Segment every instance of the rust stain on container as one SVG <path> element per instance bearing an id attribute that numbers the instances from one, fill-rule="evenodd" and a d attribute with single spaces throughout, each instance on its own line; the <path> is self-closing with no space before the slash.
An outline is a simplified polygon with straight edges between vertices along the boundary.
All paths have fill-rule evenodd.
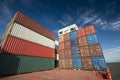
<path id="1" fill-rule="evenodd" d="M 81 58 L 82 60 L 83 69 L 93 70 L 93 66 L 91 57 L 83 57 Z"/>
<path id="2" fill-rule="evenodd" d="M 103 56 L 103 53 L 101 48 L 99 44 L 95 44 L 97 45 L 91 45 L 89 46 L 90 50 L 91 57 L 92 56 Z"/>
<path id="3" fill-rule="evenodd" d="M 94 25 L 89 25 L 91 26 L 88 26 L 84 28 L 85 30 L 86 35 L 95 34 L 96 32 L 95 27 L 94 29 Z"/>
<path id="4" fill-rule="evenodd" d="M 66 34 L 64 34 L 64 39 L 65 41 L 70 40 L 70 34 L 68 33 Z"/>
<path id="5" fill-rule="evenodd" d="M 37 44 L 26 41 L 21 39 L 10 36 L 9 37 L 8 35 L 5 43 L 2 49 L 2 53 L 9 54 L 19 55 L 28 56 L 35 56 L 39 57 L 54 58 L 55 57 L 55 53 L 54 55 L 55 51 L 55 50 L 51 48 L 47 47 Z"/>
<path id="6" fill-rule="evenodd" d="M 80 46 L 87 46 L 88 44 L 86 37 L 82 37 L 78 38 L 79 47 Z"/>
<path id="7" fill-rule="evenodd" d="M 86 36 L 84 29 L 85 28 L 80 28 L 82 29 L 77 30 L 78 37 L 82 37 Z"/>
<path id="8" fill-rule="evenodd" d="M 89 46 L 83 46 L 85 47 L 80 47 L 80 51 L 81 57 L 90 56 L 92 55 L 90 55 Z"/>
<path id="9" fill-rule="evenodd" d="M 63 42 L 65 43 L 64 48 L 66 49 L 70 49 L 71 48 L 71 44 L 70 40 Z"/>
<path id="10" fill-rule="evenodd" d="M 55 37 L 53 33 L 49 31 L 45 28 L 34 21 L 22 13 L 18 12 L 15 17 L 14 22 L 16 22 L 23 25 L 24 26 L 30 29 L 43 35 L 53 40 L 55 40 Z"/>

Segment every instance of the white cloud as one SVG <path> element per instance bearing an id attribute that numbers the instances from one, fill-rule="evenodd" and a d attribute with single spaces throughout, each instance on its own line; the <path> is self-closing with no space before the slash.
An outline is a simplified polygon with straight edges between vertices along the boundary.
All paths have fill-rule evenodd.
<path id="1" fill-rule="evenodd" d="M 106 60 L 106 62 L 120 62 L 120 46 L 114 48 L 112 48 L 104 51 L 104 55 Z"/>

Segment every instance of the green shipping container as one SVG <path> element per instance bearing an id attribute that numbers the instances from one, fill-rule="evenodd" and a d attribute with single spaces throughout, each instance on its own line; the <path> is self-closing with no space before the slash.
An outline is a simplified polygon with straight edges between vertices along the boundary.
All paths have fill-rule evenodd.
<path id="1" fill-rule="evenodd" d="M 45 70 L 54 69 L 55 65 L 54 67 L 54 59 L 50 58 L 46 58 L 34 57 L 22 56 L 10 55 L 4 54 L 0 54 L 0 76 L 4 75 L 8 75 L 15 74 L 24 73 L 38 71 Z"/>

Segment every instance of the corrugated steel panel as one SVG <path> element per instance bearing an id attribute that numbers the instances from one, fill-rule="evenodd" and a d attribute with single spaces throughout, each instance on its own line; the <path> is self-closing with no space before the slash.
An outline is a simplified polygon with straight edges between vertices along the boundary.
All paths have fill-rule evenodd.
<path id="1" fill-rule="evenodd" d="M 93 35 L 88 35 L 87 37 L 88 43 L 89 45 L 98 44 L 99 43 L 97 38 L 96 34 L 91 34 Z"/>
<path id="2" fill-rule="evenodd" d="M 64 39 L 65 41 L 70 40 L 70 34 L 68 33 L 66 34 L 64 34 Z"/>
<path id="3" fill-rule="evenodd" d="M 63 50 L 64 48 L 64 42 L 60 42 L 62 43 L 59 43 L 59 50 Z"/>
<path id="4" fill-rule="evenodd" d="M 78 38 L 79 47 L 80 46 L 87 46 L 88 44 L 86 37 L 82 37 Z"/>
<path id="5" fill-rule="evenodd" d="M 23 25 L 28 28 L 34 31 L 39 33 L 40 34 L 49 38 L 53 40 L 55 40 L 55 35 L 51 32 L 49 31 L 45 28 L 34 21 L 28 17 L 23 14 L 19 12 L 18 12 L 15 17 L 14 22 L 16 22 Z"/>
<path id="6" fill-rule="evenodd" d="M 90 55 L 89 46 L 83 46 L 85 47 L 80 47 L 80 53 L 81 57 L 92 56 Z"/>
<path id="7" fill-rule="evenodd" d="M 65 57 L 65 53 L 64 55 L 65 51 L 66 50 L 59 50 L 59 57 L 60 59 L 64 59 Z"/>
<path id="8" fill-rule="evenodd" d="M 100 44 L 95 44 L 97 45 L 91 45 L 89 46 L 90 50 L 91 57 L 92 56 L 103 56 L 103 54 L 102 50 L 100 46 Z"/>
<path id="9" fill-rule="evenodd" d="M 29 41 L 35 43 L 45 46 L 52 48 L 55 48 L 55 42 L 52 40 L 44 36 L 29 29 L 17 23 L 14 23 L 13 27 L 10 34 L 11 35 L 16 37 L 19 38 Z"/>
<path id="10" fill-rule="evenodd" d="M 72 46 L 72 57 L 80 57 L 80 51 L 78 46 L 74 46 L 73 48 Z"/>
<path id="11" fill-rule="evenodd" d="M 71 41 L 69 40 L 64 42 L 65 43 L 64 48 L 67 49 L 71 48 Z"/>
<path id="12" fill-rule="evenodd" d="M 78 37 L 82 37 L 86 36 L 84 29 L 85 28 L 80 28 L 82 29 L 77 30 L 77 33 Z"/>
<path id="13" fill-rule="evenodd" d="M 65 49 L 65 58 L 67 59 L 71 59 L 72 57 L 72 55 L 71 48 L 69 49 Z"/>
<path id="14" fill-rule="evenodd" d="M 82 61 L 82 63 L 83 69 L 92 70 L 93 70 L 93 65 L 91 57 L 81 57 Z"/>
<path id="15" fill-rule="evenodd" d="M 71 41 L 71 45 L 72 47 L 78 45 L 76 46 L 80 45 L 78 43 L 78 39 L 76 38 L 77 39 L 72 39 Z"/>
<path id="16" fill-rule="evenodd" d="M 78 37 L 77 34 L 77 32 L 75 31 L 71 32 L 70 33 L 70 39 L 74 39 Z"/>
<path id="17" fill-rule="evenodd" d="M 107 65 L 103 56 L 95 56 L 97 57 L 92 57 L 93 64 L 95 69 L 98 70 L 107 70 Z"/>
<path id="18" fill-rule="evenodd" d="M 65 63 L 65 59 L 60 59 L 59 62 L 59 68 L 65 69 L 66 68 Z"/>
<path id="19" fill-rule="evenodd" d="M 65 59 L 65 65 L 67 69 L 72 69 L 73 67 L 72 63 L 72 59 Z"/>
<path id="20" fill-rule="evenodd" d="M 0 57 L 0 76 L 5 75 L 17 74 L 30 72 L 43 70 L 54 69 L 54 59 L 48 58 L 33 57 L 22 56 L 12 55 L 1 54 Z"/>
<path id="21" fill-rule="evenodd" d="M 94 25 L 89 25 L 91 26 L 88 26 L 84 28 L 86 35 L 95 34 L 96 32 L 95 27 L 94 29 Z"/>
<path id="22" fill-rule="evenodd" d="M 41 57 L 54 58 L 55 54 L 55 49 L 49 48 L 44 46 L 29 42 L 24 40 L 9 36 L 7 36 L 7 38 L 2 50 L 2 53 L 9 54 L 21 55 L 30 56 L 36 56 Z"/>
<path id="23" fill-rule="evenodd" d="M 72 58 L 74 69 L 82 69 L 82 65 L 81 58 Z"/>
<path id="24" fill-rule="evenodd" d="M 59 43 L 64 41 L 64 37 L 65 36 L 61 35 L 59 37 Z"/>

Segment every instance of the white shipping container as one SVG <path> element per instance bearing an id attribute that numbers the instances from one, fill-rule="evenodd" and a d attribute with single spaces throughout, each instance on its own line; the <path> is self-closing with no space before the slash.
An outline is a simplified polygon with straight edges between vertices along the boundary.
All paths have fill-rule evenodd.
<path id="1" fill-rule="evenodd" d="M 10 35 L 14 36 L 15 37 L 29 41 L 35 43 L 48 47 L 53 48 L 54 50 L 55 46 L 55 41 L 52 40 L 40 34 L 25 27 L 17 23 L 14 23 L 13 27 L 10 33 Z"/>

